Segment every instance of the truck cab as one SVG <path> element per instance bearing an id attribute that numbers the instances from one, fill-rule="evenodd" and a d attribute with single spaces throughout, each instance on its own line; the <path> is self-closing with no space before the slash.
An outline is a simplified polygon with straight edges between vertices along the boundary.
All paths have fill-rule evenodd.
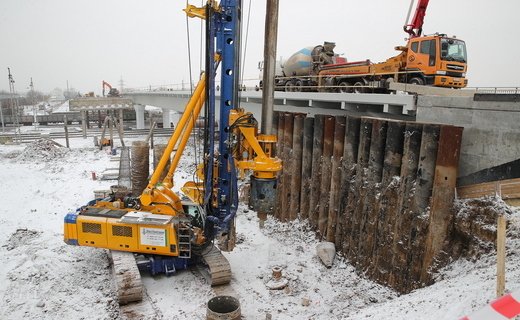
<path id="1" fill-rule="evenodd" d="M 467 58 L 465 42 L 459 39 L 454 38 L 450 38 L 445 35 L 436 34 L 431 36 L 425 36 L 413 38 L 409 40 L 407 47 L 405 75 L 409 80 L 403 82 L 425 85 L 430 85 L 442 87 L 463 88 L 467 86 L 466 71 L 467 73 Z"/>

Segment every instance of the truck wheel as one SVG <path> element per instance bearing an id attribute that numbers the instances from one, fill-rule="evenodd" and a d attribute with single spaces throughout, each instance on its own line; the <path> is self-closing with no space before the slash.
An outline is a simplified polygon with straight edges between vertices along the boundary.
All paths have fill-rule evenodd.
<path id="1" fill-rule="evenodd" d="M 365 88 L 363 88 L 365 84 L 363 82 L 359 81 L 358 81 L 356 82 L 355 82 L 353 86 L 354 86 L 353 91 L 355 93 L 363 93 L 365 92 Z"/>
<path id="2" fill-rule="evenodd" d="M 412 77 L 414 78 L 410 79 L 409 83 L 411 84 L 420 85 L 424 85 L 424 80 L 422 78 L 418 77 Z"/>
<path id="3" fill-rule="evenodd" d="M 296 82 L 294 86 L 293 89 L 294 92 L 302 92 L 303 90 L 303 85 L 301 80 L 299 80 L 297 81 Z"/>
<path id="4" fill-rule="evenodd" d="M 337 89 L 339 93 L 350 93 L 352 91 L 350 87 L 349 89 L 349 84 L 347 82 L 343 81 L 341 82 L 340 82 Z"/>
<path id="5" fill-rule="evenodd" d="M 293 90 L 293 86 L 291 82 L 287 82 L 285 85 L 285 92 L 292 92 Z"/>

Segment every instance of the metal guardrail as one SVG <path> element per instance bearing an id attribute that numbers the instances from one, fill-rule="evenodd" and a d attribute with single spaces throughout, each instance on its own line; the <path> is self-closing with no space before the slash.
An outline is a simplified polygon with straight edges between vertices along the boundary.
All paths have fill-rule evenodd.
<path id="1" fill-rule="evenodd" d="M 124 88 L 124 93 L 147 92 L 159 92 L 184 91 L 189 90 L 189 82 L 184 84 L 156 85 L 147 87 L 129 88 Z M 490 94 L 520 94 L 520 87 L 467 87 L 463 90 L 473 90 L 477 93 Z M 255 91 L 259 89 L 255 82 L 255 85 L 247 85 L 242 89 L 245 91 Z M 366 85 L 364 86 L 347 86 L 350 88 L 354 88 L 358 89 L 361 88 L 370 90 L 376 88 L 374 86 Z M 334 89 L 340 88 L 340 86 L 320 86 L 323 88 L 331 89 L 331 91 L 335 91 Z M 308 86 L 304 89 L 312 89 L 316 87 Z M 247 79 L 248 81 L 252 81 L 254 79 Z M 278 89 L 283 89 L 282 87 L 278 86 Z M 260 80 L 256 80 L 257 82 Z"/>
<path id="2" fill-rule="evenodd" d="M 125 93 L 140 92 L 150 92 L 173 91 L 189 91 L 191 87 L 194 90 L 198 81 L 194 81 L 191 85 L 187 82 L 168 84 L 152 85 L 137 87 L 127 87 L 123 88 L 122 93 L 123 97 Z M 242 79 L 241 81 L 247 89 L 254 89 L 258 84 L 260 80 L 258 79 Z M 219 80 L 215 81 L 216 85 L 220 86 L 220 81 Z"/>
<path id="3" fill-rule="evenodd" d="M 473 89 L 475 90 L 477 94 L 520 94 L 520 87 L 476 87 L 472 88 L 467 88 L 469 89 Z"/>
<path id="4" fill-rule="evenodd" d="M 133 102 L 131 99 L 118 97 L 82 97 L 69 100 L 69 111 L 81 111 L 88 110 L 86 111 L 97 110 L 108 110 L 133 109 Z"/>

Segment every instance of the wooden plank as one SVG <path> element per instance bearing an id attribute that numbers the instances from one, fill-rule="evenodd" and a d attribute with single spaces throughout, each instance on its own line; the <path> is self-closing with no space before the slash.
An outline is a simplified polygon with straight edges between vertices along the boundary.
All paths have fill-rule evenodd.
<path id="1" fill-rule="evenodd" d="M 515 199 L 520 198 L 520 177 L 515 179 L 511 179 L 489 182 L 465 186 L 459 187 L 457 189 L 457 198 L 463 199 L 478 198 L 488 196 L 493 196 L 496 194 L 500 194 L 503 199 Z"/>

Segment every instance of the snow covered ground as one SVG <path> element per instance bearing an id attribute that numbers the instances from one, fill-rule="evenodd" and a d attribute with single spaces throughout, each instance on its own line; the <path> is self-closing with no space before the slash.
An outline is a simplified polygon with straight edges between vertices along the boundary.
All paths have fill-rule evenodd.
<path id="1" fill-rule="evenodd" d="M 92 180 L 92 172 L 100 173 L 109 166 L 111 155 L 92 147 L 92 139 L 71 139 L 71 149 L 37 148 L 33 145 L 0 145 L 0 194 L 3 200 L 0 210 L 0 319 L 119 319 L 119 311 L 110 280 L 110 269 L 106 250 L 65 245 L 62 240 L 63 216 L 92 199 L 94 190 L 106 189 L 116 181 Z M 233 276 L 230 287 L 225 289 L 239 297 L 244 319 L 265 319 L 269 315 L 274 319 L 456 319 L 477 309 L 495 298 L 495 260 L 492 252 L 476 261 L 458 260 L 441 271 L 436 284 L 401 296 L 392 290 L 377 284 L 356 273 L 348 261 L 336 259 L 334 266 L 327 270 L 316 257 L 316 241 L 304 221 L 285 224 L 269 219 L 263 229 L 259 228 L 256 213 L 241 205 L 237 222 L 238 243 L 234 251 L 225 254 L 232 266 Z M 172 277 L 143 275 L 147 295 L 161 319 L 205 319 L 205 303 L 223 289 L 211 289 L 199 273 L 194 270 L 181 272 Z M 508 237 L 507 280 L 506 289 L 517 291 L 520 287 L 520 212 L 514 211 L 508 233 L 517 237 Z M 272 266 L 282 266 L 284 275 L 289 281 L 288 288 L 278 291 L 269 290 L 265 285 L 270 279 Z M 176 176 L 177 183 L 190 178 L 192 166 L 189 157 L 180 166 L 180 172 Z"/>

